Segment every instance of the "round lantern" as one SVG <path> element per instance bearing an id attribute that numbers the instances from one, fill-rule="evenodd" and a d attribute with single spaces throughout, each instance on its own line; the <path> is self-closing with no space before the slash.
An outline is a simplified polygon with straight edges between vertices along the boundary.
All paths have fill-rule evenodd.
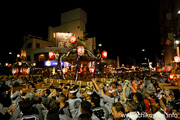
<path id="1" fill-rule="evenodd" d="M 36 63 L 33 63 L 33 66 L 36 66 Z"/>
<path id="2" fill-rule="evenodd" d="M 178 56 L 174 56 L 175 63 L 176 61 L 177 63 L 180 62 L 180 57 Z"/>
<path id="3" fill-rule="evenodd" d="M 170 79 L 173 79 L 174 75 L 175 74 L 170 74 Z"/>
<path id="4" fill-rule="evenodd" d="M 102 58 L 107 58 L 107 51 L 103 51 L 102 54 Z"/>
<path id="5" fill-rule="evenodd" d="M 62 68 L 63 74 L 67 73 L 68 69 L 67 68 L 63 68 L 63 70 Z"/>
<path id="6" fill-rule="evenodd" d="M 164 73 L 165 71 L 166 73 L 166 67 L 164 65 L 162 68 Z"/>
<path id="7" fill-rule="evenodd" d="M 72 35 L 71 39 L 71 43 L 75 43 L 76 42 L 76 38 L 75 35 Z"/>
<path id="8" fill-rule="evenodd" d="M 8 67 L 9 65 L 9 63 L 7 63 L 4 65 Z"/>
<path id="9" fill-rule="evenodd" d="M 54 59 L 55 55 L 54 51 L 49 51 L 49 57 L 50 59 Z"/>
<path id="10" fill-rule="evenodd" d="M 17 54 L 17 58 L 20 58 L 20 54 Z"/>
<path id="11" fill-rule="evenodd" d="M 21 66 L 22 64 L 22 62 L 18 62 L 18 65 Z"/>
<path id="12" fill-rule="evenodd" d="M 78 54 L 79 56 L 83 56 L 84 54 L 84 47 L 82 46 L 78 46 Z"/>
<path id="13" fill-rule="evenodd" d="M 171 65 L 167 65 L 167 72 L 170 72 L 171 70 Z"/>
<path id="14" fill-rule="evenodd" d="M 90 73 L 94 73 L 94 68 L 92 67 L 89 69 Z"/>

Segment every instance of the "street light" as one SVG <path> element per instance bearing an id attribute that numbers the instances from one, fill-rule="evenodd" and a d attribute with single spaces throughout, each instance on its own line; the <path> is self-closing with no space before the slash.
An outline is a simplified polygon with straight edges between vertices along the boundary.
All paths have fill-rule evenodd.
<path id="1" fill-rule="evenodd" d="M 101 43 L 97 45 L 100 47 L 103 45 Z"/>
<path id="2" fill-rule="evenodd" d="M 146 49 L 142 49 L 142 52 L 146 51 L 144 50 Z"/>
<path id="3" fill-rule="evenodd" d="M 13 52 L 9 52 L 9 55 L 13 54 L 11 53 Z"/>
<path id="4" fill-rule="evenodd" d="M 177 40 L 174 42 L 178 45 L 179 44 L 179 40 Z"/>
<path id="5" fill-rule="evenodd" d="M 178 10 L 178 14 L 180 14 L 180 10 Z"/>

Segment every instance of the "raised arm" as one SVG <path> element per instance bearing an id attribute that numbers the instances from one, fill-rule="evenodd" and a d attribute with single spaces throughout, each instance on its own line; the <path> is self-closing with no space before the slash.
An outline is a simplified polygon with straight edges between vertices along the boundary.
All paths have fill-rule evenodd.
<path id="1" fill-rule="evenodd" d="M 126 92 L 127 84 L 125 84 L 123 88 L 123 90 L 122 97 L 125 102 L 126 102 L 127 98 L 126 97 Z"/>
<path id="2" fill-rule="evenodd" d="M 94 84 L 95 88 L 97 91 L 98 93 L 100 90 L 100 88 L 97 84 L 95 79 L 92 79 L 92 83 Z"/>

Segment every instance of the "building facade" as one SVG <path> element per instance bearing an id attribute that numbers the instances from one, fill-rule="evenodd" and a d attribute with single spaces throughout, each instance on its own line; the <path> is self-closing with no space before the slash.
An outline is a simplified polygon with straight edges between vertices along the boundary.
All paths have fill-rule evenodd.
<path id="1" fill-rule="evenodd" d="M 53 52 L 59 51 L 57 52 L 63 53 L 67 51 L 70 47 L 69 45 L 65 47 L 58 47 L 57 42 L 57 35 L 60 33 L 66 34 L 71 33 L 75 36 L 77 40 L 79 39 L 83 40 L 86 44 L 86 48 L 89 49 L 92 53 L 96 48 L 96 38 L 94 37 L 90 38 L 86 38 L 87 33 L 86 32 L 87 15 L 85 11 L 84 12 L 81 8 L 77 8 L 77 9 L 72 10 L 61 14 L 61 25 L 55 27 L 49 26 L 48 31 L 48 38 L 47 40 L 43 40 L 41 39 L 43 38 L 30 35 L 24 37 L 24 44 L 22 48 L 21 56 L 23 56 L 26 61 L 30 63 L 36 62 L 37 63 L 41 63 L 41 67 L 44 61 L 49 59 L 48 53 L 50 52 L 48 51 L 55 51 Z M 66 39 L 65 36 L 64 39 Z"/>
<path id="2" fill-rule="evenodd" d="M 160 32 L 161 40 L 162 50 L 161 55 L 165 56 L 164 57 L 164 65 L 166 65 L 174 61 L 174 56 L 179 56 L 179 46 L 178 41 L 180 41 L 180 13 L 177 11 L 180 11 L 180 0 L 160 0 L 160 12 L 159 16 Z"/>

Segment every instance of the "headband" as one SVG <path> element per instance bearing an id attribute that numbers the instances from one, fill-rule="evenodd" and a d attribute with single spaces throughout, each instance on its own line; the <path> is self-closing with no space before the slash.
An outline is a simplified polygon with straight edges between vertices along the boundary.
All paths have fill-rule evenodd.
<path id="1" fill-rule="evenodd" d="M 70 93 L 74 93 L 78 91 L 77 89 L 75 90 L 69 91 Z"/>

